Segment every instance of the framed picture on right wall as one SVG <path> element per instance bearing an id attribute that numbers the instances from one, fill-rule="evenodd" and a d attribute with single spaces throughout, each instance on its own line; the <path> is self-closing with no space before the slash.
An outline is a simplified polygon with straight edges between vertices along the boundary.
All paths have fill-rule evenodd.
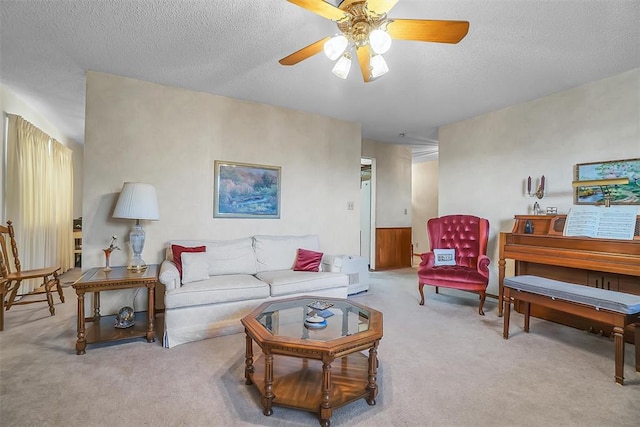
<path id="1" fill-rule="evenodd" d="M 577 164 L 575 172 L 575 181 L 582 181 L 621 178 L 629 178 L 629 184 L 610 185 L 606 190 L 610 192 L 610 203 L 618 205 L 640 205 L 640 157 L 635 159 L 617 160 Z M 583 186 L 575 188 L 574 203 L 585 205 L 603 204 L 604 200 L 603 189 L 599 186 Z"/>

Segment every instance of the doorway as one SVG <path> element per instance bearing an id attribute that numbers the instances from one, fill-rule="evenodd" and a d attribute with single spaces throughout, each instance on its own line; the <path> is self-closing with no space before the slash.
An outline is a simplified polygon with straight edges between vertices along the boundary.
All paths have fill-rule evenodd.
<path id="1" fill-rule="evenodd" d="M 375 159 L 369 158 L 361 158 L 361 180 L 360 184 L 361 204 L 360 237 L 360 256 L 364 257 L 368 260 L 369 268 L 375 271 L 375 189 Z"/>

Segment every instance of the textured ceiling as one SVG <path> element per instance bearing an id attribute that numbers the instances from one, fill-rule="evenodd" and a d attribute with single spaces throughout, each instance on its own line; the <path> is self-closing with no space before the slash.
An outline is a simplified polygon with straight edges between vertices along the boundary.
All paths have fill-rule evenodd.
<path id="1" fill-rule="evenodd" d="M 424 145 L 427 150 L 436 138 L 439 126 L 611 76 L 640 66 L 640 0 L 433 0 L 400 0 L 388 15 L 393 18 L 469 20 L 469 34 L 457 45 L 396 40 L 385 57 L 391 72 L 374 82 L 364 84 L 356 62 L 347 80 L 341 80 L 331 73 L 332 63 L 321 53 L 289 68 L 278 64 L 279 59 L 338 30 L 334 23 L 284 0 L 194 0 L 172 1 L 150 0 L 0 0 L 0 81 L 5 87 L 31 105 L 69 137 L 82 143 L 84 138 L 85 72 L 93 70 L 194 90 L 301 110 L 362 123 L 363 137 L 383 142 Z"/>

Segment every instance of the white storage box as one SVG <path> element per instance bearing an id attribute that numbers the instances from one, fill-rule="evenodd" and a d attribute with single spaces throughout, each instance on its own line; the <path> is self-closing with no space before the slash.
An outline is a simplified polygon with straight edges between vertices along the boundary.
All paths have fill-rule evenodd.
<path id="1" fill-rule="evenodd" d="M 351 295 L 369 290 L 369 274 L 368 261 L 366 257 L 345 255 L 325 255 L 322 260 L 322 265 L 323 271 L 336 272 L 340 272 L 349 276 L 348 294 Z"/>

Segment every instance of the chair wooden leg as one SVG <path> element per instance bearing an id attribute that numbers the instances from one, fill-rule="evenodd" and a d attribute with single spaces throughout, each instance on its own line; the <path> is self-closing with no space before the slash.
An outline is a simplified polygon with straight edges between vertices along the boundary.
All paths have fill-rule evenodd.
<path id="1" fill-rule="evenodd" d="M 21 283 L 21 280 L 14 282 L 13 288 L 8 301 L 6 302 L 5 306 L 7 311 L 10 309 L 14 302 Z"/>
<path id="2" fill-rule="evenodd" d="M 421 298 L 419 304 L 420 305 L 424 305 L 424 294 L 423 289 L 424 285 L 423 283 L 419 283 L 419 293 Z"/>
<path id="3" fill-rule="evenodd" d="M 52 293 L 51 290 L 55 283 L 53 280 L 48 280 L 45 278 L 44 288 L 45 288 L 47 302 L 49 306 L 49 310 L 52 317 L 53 316 L 55 315 L 55 310 Z"/>
<path id="4" fill-rule="evenodd" d="M 53 316 L 55 315 L 55 308 L 52 295 L 50 290 L 48 291 L 47 292 L 47 300 L 49 307 L 50 315 Z"/>
<path id="5" fill-rule="evenodd" d="M 435 289 L 435 293 L 438 294 L 439 294 L 439 287 L 436 286 Z"/>
<path id="6" fill-rule="evenodd" d="M 530 329 L 530 303 L 525 301 L 524 306 L 524 331 L 528 333 Z"/>
<path id="7" fill-rule="evenodd" d="M 56 284 L 57 291 L 59 295 L 61 302 L 64 303 L 65 301 L 61 284 L 60 279 L 56 271 L 54 274 L 54 277 Z"/>
<path id="8" fill-rule="evenodd" d="M 0 283 L 0 287 L 1 285 L 2 289 L 0 292 L 0 331 L 4 331 L 4 308 L 5 304 L 4 302 L 5 294 L 4 289 L 5 283 Z"/>
<path id="9" fill-rule="evenodd" d="M 479 311 L 479 315 L 480 315 L 484 316 L 485 314 L 483 311 L 483 307 L 485 300 L 486 296 L 486 292 L 484 291 L 482 291 L 478 294 L 480 294 Z"/>

